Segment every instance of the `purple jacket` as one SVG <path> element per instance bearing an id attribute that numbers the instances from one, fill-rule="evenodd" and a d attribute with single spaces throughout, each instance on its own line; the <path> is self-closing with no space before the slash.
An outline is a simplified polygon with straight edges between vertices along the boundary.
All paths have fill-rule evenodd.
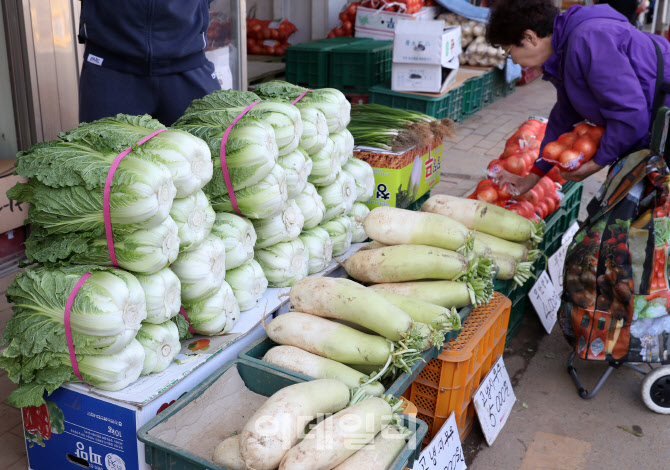
<path id="1" fill-rule="evenodd" d="M 664 57 L 664 80 L 670 80 L 670 45 L 666 39 L 660 36 L 641 32 L 633 27 L 626 18 L 606 4 L 589 6 L 573 6 L 555 18 L 552 40 L 553 55 L 543 64 L 544 79 L 552 82 L 557 90 L 557 102 L 551 112 L 542 146 L 557 139 L 561 134 L 570 131 L 573 125 L 586 119 L 596 125 L 605 126 L 599 149 L 594 157 L 594 162 L 604 166 L 610 165 L 621 155 L 635 146 L 648 146 L 651 115 L 657 72 L 657 56 L 651 37 L 659 44 Z M 539 157 L 533 172 L 546 173 L 552 168 L 551 164 Z"/>

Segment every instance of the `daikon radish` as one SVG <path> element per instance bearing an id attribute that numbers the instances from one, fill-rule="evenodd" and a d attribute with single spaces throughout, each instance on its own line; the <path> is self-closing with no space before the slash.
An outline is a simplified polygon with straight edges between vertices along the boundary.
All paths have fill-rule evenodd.
<path id="1" fill-rule="evenodd" d="M 494 253 L 495 262 L 499 269 L 497 274 L 497 278 L 503 280 L 508 280 L 513 279 L 518 286 L 522 286 L 532 276 L 532 271 L 533 263 L 528 261 L 520 262 L 510 256 Z"/>
<path id="2" fill-rule="evenodd" d="M 349 388 L 343 383 L 334 379 L 321 379 L 288 386 L 280 390 L 269 398 L 253 415 L 245 425 L 240 435 L 240 452 L 247 467 L 251 470 L 272 470 L 277 468 L 286 454 L 298 441 L 306 425 L 320 414 L 337 412 L 348 404 L 350 397 Z"/>
<path id="3" fill-rule="evenodd" d="M 461 328 L 460 317 L 455 309 L 450 309 L 412 297 L 396 294 L 392 292 L 381 290 L 376 291 L 392 303 L 404 311 L 416 322 L 420 322 L 440 328 L 444 334 Z"/>
<path id="4" fill-rule="evenodd" d="M 479 242 L 484 244 L 490 249 L 493 254 L 497 255 L 499 254 L 509 256 L 518 261 L 534 261 L 539 256 L 540 252 L 537 250 L 529 250 L 528 247 L 523 244 L 513 242 L 491 235 L 479 232 L 475 232 L 476 243 Z"/>
<path id="5" fill-rule="evenodd" d="M 471 265 L 465 257 L 456 252 L 444 249 L 422 245 L 396 245 L 354 253 L 344 264 L 346 272 L 356 280 L 368 283 L 376 283 L 399 282 L 426 279 L 435 279 L 456 280 L 460 278 L 469 276 Z"/>
<path id="6" fill-rule="evenodd" d="M 213 457 L 213 461 L 219 465 L 231 470 L 248 470 L 240 451 L 240 435 L 237 434 L 222 441 L 216 448 Z"/>
<path id="7" fill-rule="evenodd" d="M 434 246 L 454 251 L 469 251 L 472 243 L 472 232 L 466 226 L 455 220 L 442 215 L 408 210 L 390 207 L 376 207 L 364 219 L 363 226 L 369 237 L 386 245 L 402 245 L 406 244 Z"/>
<path id="8" fill-rule="evenodd" d="M 362 387 L 360 386 L 367 381 L 368 376 L 353 369 L 339 362 L 316 355 L 293 346 L 277 346 L 270 349 L 263 358 L 264 361 L 313 378 L 322 379 L 326 378 L 337 379 L 341 381 L 351 389 L 360 387 L 368 394 L 374 396 L 379 396 L 383 395 L 385 388 L 378 382 L 373 382 Z"/>
<path id="9" fill-rule="evenodd" d="M 492 282 L 481 279 L 476 279 L 469 282 L 445 281 L 425 281 L 398 283 L 389 283 L 373 285 L 369 287 L 374 290 L 380 290 L 421 299 L 428 302 L 447 308 L 460 308 L 471 304 L 478 305 L 488 302 L 492 293 Z"/>
<path id="10" fill-rule="evenodd" d="M 327 277 L 308 277 L 295 283 L 290 292 L 289 297 L 294 309 L 298 311 L 318 316 L 343 320 L 357 324 L 375 332 L 380 335 L 393 341 L 399 341 L 404 338 L 410 333 L 413 323 L 412 318 L 403 310 L 381 296 L 376 292 L 348 279 Z"/>
<path id="11" fill-rule="evenodd" d="M 414 348 L 407 348 L 379 336 L 366 334 L 349 327 L 324 318 L 300 312 L 293 311 L 278 316 L 266 326 L 266 331 L 269 337 L 278 344 L 294 346 L 314 354 L 346 364 L 366 364 L 380 366 L 385 370 L 387 365 L 391 365 L 393 370 L 399 369 L 408 370 L 416 361 L 421 360 L 421 354 Z"/>
<path id="12" fill-rule="evenodd" d="M 372 241 L 362 246 L 359 250 L 359 251 L 363 251 L 373 249 L 379 248 L 388 246 L 375 240 L 372 240 Z"/>
<path id="13" fill-rule="evenodd" d="M 410 432 L 405 428 L 399 428 L 395 426 L 390 426 L 383 430 L 369 443 L 332 470 L 387 470 L 401 452 L 405 445 Z"/>
<path id="14" fill-rule="evenodd" d="M 429 198 L 421 207 L 421 211 L 443 215 L 458 221 L 470 229 L 496 236 L 507 240 L 522 243 L 529 240 L 539 243 L 542 239 L 544 228 L 544 223 L 541 219 L 535 223 L 517 214 L 500 207 L 481 201 L 461 198 L 445 195 L 436 195 Z"/>
<path id="15" fill-rule="evenodd" d="M 392 418 L 392 408 L 384 399 L 372 397 L 360 402 L 341 411 L 323 420 L 313 428 L 301 442 L 287 452 L 280 465 L 280 470 L 329 470 L 341 463 L 373 439 L 383 429 L 387 427 Z"/>

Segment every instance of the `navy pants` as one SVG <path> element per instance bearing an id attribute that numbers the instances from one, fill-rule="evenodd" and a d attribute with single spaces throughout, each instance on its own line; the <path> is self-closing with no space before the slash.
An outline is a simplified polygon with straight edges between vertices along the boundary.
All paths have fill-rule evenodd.
<path id="1" fill-rule="evenodd" d="M 208 62 L 200 68 L 167 75 L 153 76 L 142 76 L 121 72 L 93 64 L 86 61 L 83 66 L 80 80 L 79 95 L 79 122 L 89 122 L 121 113 L 133 115 L 149 114 L 166 126 L 170 126 L 179 118 L 194 99 L 198 99 L 221 88 L 214 72 L 214 66 Z"/>

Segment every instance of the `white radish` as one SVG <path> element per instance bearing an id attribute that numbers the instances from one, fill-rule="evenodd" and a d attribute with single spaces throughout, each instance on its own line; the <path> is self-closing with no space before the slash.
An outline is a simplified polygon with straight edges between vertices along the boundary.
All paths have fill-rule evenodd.
<path id="1" fill-rule="evenodd" d="M 422 245 L 396 245 L 354 253 L 345 263 L 345 270 L 350 276 L 359 281 L 369 283 L 399 282 L 426 279 L 436 279 L 455 280 L 468 275 L 470 264 L 465 257 L 453 251 Z"/>
<path id="2" fill-rule="evenodd" d="M 444 281 L 424 281 L 414 282 L 378 284 L 370 286 L 373 290 L 382 290 L 398 294 L 422 299 L 428 302 L 439 305 L 446 308 L 460 308 L 471 304 L 478 305 L 488 302 L 492 293 L 492 286 L 490 282 L 480 279 L 475 279 L 470 282 Z"/>
<path id="3" fill-rule="evenodd" d="M 290 292 L 289 298 L 295 310 L 323 317 L 345 320 L 365 327 L 393 341 L 399 341 L 407 336 L 413 325 L 412 317 L 376 292 L 348 279 L 325 277 L 308 277 L 295 283 Z"/>
<path id="4" fill-rule="evenodd" d="M 376 291 L 389 301 L 407 313 L 415 322 L 419 322 L 436 327 L 444 333 L 451 331 L 460 329 L 460 317 L 454 308 L 450 309 L 416 298 L 397 294 L 382 290 Z"/>
<path id="5" fill-rule="evenodd" d="M 240 435 L 237 434 L 222 441 L 215 449 L 213 457 L 213 461 L 217 464 L 224 467 L 229 470 L 248 470 L 240 451 Z"/>
<path id="6" fill-rule="evenodd" d="M 542 240 L 543 222 L 539 221 L 535 223 L 517 214 L 500 207 L 477 200 L 466 199 L 445 195 L 436 195 L 429 198 L 421 207 L 421 211 L 434 213 L 446 216 L 458 221 L 470 229 L 496 236 L 507 240 L 522 243 L 531 239 L 538 243 Z"/>
<path id="7" fill-rule="evenodd" d="M 384 338 L 380 336 L 366 334 L 344 325 L 316 316 L 296 311 L 292 311 L 278 316 L 266 326 L 266 331 L 269 337 L 278 344 L 291 345 L 320 356 L 329 358 L 342 363 L 384 365 L 387 361 L 391 352 L 391 343 Z"/>
<path id="8" fill-rule="evenodd" d="M 363 364 L 378 366 L 380 376 L 386 373 L 394 374 L 401 370 L 409 372 L 411 366 L 422 359 L 418 344 L 424 345 L 419 334 L 413 333 L 413 343 L 408 345 L 404 342 L 394 343 L 380 336 L 363 333 L 355 329 L 327 319 L 305 313 L 293 311 L 280 315 L 271 321 L 266 327 L 266 331 L 269 337 L 278 344 L 294 346 L 314 354 L 334 360 L 348 365 Z M 377 376 L 371 379 L 376 380 Z"/>
<path id="9" fill-rule="evenodd" d="M 399 430 L 393 426 L 389 426 L 378 434 L 372 441 L 334 468 L 333 470 L 384 470 L 388 469 L 405 446 L 409 431 L 405 428 Z"/>
<path id="10" fill-rule="evenodd" d="M 249 470 L 272 470 L 278 467 L 285 455 L 298 441 L 308 423 L 320 414 L 337 412 L 346 406 L 350 397 L 349 388 L 342 382 L 332 379 L 321 379 L 288 386 L 280 390 L 269 398 L 254 414 L 245 425 L 240 435 L 240 452 Z"/>
<path id="11" fill-rule="evenodd" d="M 522 286 L 532 275 L 532 271 L 533 263 L 528 261 L 521 262 L 508 255 L 494 253 L 494 260 L 498 268 L 497 278 L 503 280 L 509 280 L 513 279 L 518 286 Z"/>
<path id="12" fill-rule="evenodd" d="M 280 470 L 329 470 L 341 463 L 373 439 L 378 432 L 387 427 L 392 417 L 392 408 L 386 401 L 380 398 L 369 398 L 341 411 L 317 424 L 300 443 L 286 453 L 280 465 Z"/>
<path id="13" fill-rule="evenodd" d="M 277 346 L 270 349 L 263 358 L 264 361 L 304 375 L 310 377 L 318 379 L 330 378 L 339 380 L 346 384 L 349 388 L 358 388 L 369 378 L 364 374 L 359 372 L 341 363 L 308 352 L 293 346 Z M 374 396 L 380 396 L 384 393 L 385 389 L 379 382 L 373 382 L 361 388 L 368 394 Z"/>
<path id="14" fill-rule="evenodd" d="M 487 246 L 494 255 L 502 254 L 513 258 L 518 261 L 534 261 L 538 256 L 540 252 L 536 250 L 529 250 L 529 248 L 523 244 L 513 242 L 491 235 L 479 232 L 475 232 L 475 237 L 476 243 L 478 242 Z"/>
<path id="15" fill-rule="evenodd" d="M 401 245 L 405 244 L 434 246 L 454 251 L 464 248 L 465 250 L 472 239 L 471 231 L 463 224 L 443 215 L 408 210 L 390 207 L 377 207 L 372 210 L 363 221 L 363 227 L 370 238 L 386 245 Z"/>

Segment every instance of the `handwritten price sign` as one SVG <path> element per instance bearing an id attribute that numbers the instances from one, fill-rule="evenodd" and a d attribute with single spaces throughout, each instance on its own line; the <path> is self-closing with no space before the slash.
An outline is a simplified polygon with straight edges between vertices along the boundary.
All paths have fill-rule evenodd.
<path id="1" fill-rule="evenodd" d="M 557 313 L 560 307 L 560 298 L 546 271 L 542 271 L 536 282 L 529 292 L 529 298 L 547 332 L 550 333 L 557 319 Z"/>
<path id="2" fill-rule="evenodd" d="M 428 446 L 422 450 L 419 460 L 413 464 L 412 470 L 463 470 L 467 468 L 465 462 L 454 413 L 452 412 L 448 419 Z"/>
<path id="3" fill-rule="evenodd" d="M 548 269 L 550 277 L 559 296 L 563 291 L 563 270 L 568 249 L 569 244 L 563 244 L 548 260 Z"/>
<path id="4" fill-rule="evenodd" d="M 495 363 L 476 391 L 473 399 L 475 407 L 484 435 L 489 446 L 494 442 L 507 420 L 516 399 L 503 359 L 501 355 Z"/>

